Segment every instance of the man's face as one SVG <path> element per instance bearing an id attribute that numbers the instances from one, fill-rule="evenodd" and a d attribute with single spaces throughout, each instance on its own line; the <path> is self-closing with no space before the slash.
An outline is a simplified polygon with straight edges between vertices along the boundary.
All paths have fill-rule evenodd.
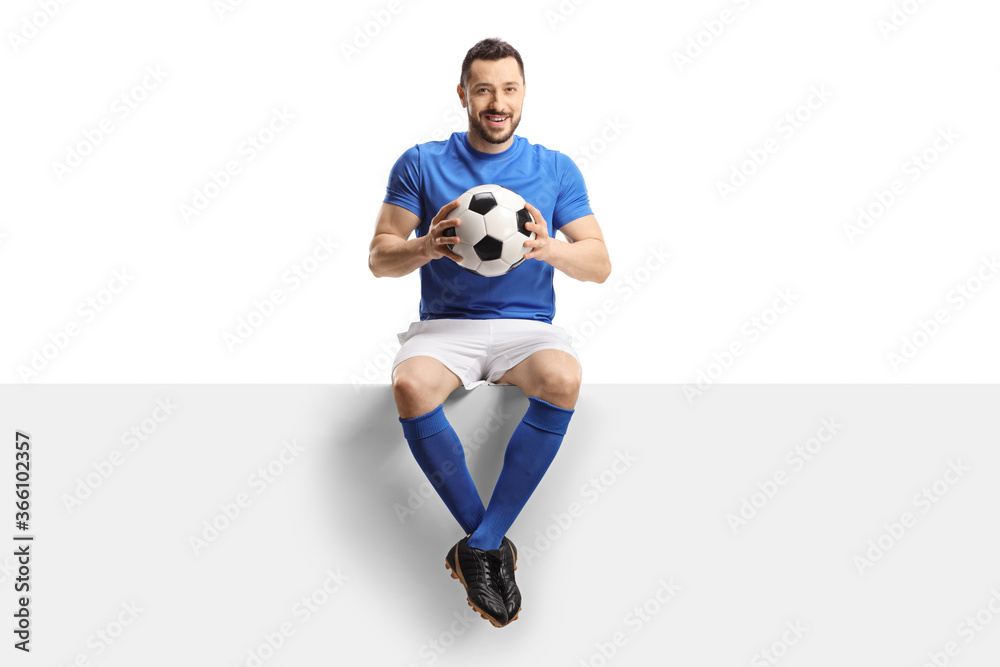
<path id="1" fill-rule="evenodd" d="M 510 140 L 520 121 L 524 92 L 524 84 L 517 61 L 511 56 L 497 61 L 475 60 L 471 63 L 470 72 L 466 91 L 460 90 L 463 106 L 467 108 L 470 129 L 486 142 L 493 144 L 502 144 Z"/>

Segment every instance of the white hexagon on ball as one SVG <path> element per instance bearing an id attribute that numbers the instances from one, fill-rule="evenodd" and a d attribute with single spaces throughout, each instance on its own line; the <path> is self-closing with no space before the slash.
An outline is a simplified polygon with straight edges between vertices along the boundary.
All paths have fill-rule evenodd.
<path id="1" fill-rule="evenodd" d="M 506 188 L 498 187 L 493 193 L 495 199 L 499 205 L 516 213 L 518 211 L 525 207 L 525 202 L 518 194 Z"/>
<path id="2" fill-rule="evenodd" d="M 504 274 L 510 269 L 510 264 L 501 259 L 499 259 L 484 261 L 475 269 L 476 272 L 486 277 L 496 277 Z"/>
<path id="3" fill-rule="evenodd" d="M 517 232 L 516 233 L 504 240 L 500 260 L 505 262 L 509 266 L 511 266 L 523 258 L 523 255 L 532 249 L 523 245 L 528 238 Z"/>
<path id="4" fill-rule="evenodd" d="M 459 264 L 470 271 L 477 271 L 482 263 L 473 247 L 463 243 L 453 245 L 452 250 L 457 254 L 463 258 L 463 261 Z"/>
<path id="5" fill-rule="evenodd" d="M 473 211 L 466 211 L 459 217 L 460 223 L 455 229 L 457 235 L 460 239 L 462 244 L 473 246 L 486 236 L 487 231 L 483 216 Z"/>
<path id="6" fill-rule="evenodd" d="M 498 240 L 503 241 L 513 233 L 518 233 L 516 227 L 516 212 L 501 206 L 497 206 L 483 216 L 485 224 L 486 233 L 490 236 Z"/>

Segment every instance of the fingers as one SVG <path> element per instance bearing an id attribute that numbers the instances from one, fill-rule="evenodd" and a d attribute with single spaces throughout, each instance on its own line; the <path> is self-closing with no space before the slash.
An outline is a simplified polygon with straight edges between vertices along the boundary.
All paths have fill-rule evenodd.
<path id="1" fill-rule="evenodd" d="M 436 242 L 450 244 L 461 242 L 456 232 L 458 232 L 457 228 L 460 224 L 461 220 L 457 218 L 453 218 L 440 221 L 434 228 L 433 232 Z M 453 229 L 452 234 L 444 234 L 449 229 Z"/>
<path id="2" fill-rule="evenodd" d="M 541 224 L 537 222 L 529 222 L 525 224 L 525 228 L 535 233 L 537 237 L 541 237 L 545 238 L 548 237 L 547 229 L 546 225 Z"/>
<path id="3" fill-rule="evenodd" d="M 543 238 L 529 239 L 526 239 L 522 245 L 530 249 L 524 254 L 525 259 L 530 259 L 534 258 L 541 253 L 546 245 L 546 241 L 544 237 Z"/>
<path id="4" fill-rule="evenodd" d="M 525 202 L 525 208 L 531 215 L 533 219 L 532 222 L 525 223 L 525 228 L 535 232 L 536 236 L 548 237 L 547 224 L 538 209 L 528 202 Z"/>
<path id="5" fill-rule="evenodd" d="M 461 241 L 460 237 L 456 236 L 449 236 L 440 235 L 432 237 L 432 244 L 439 246 L 444 246 L 456 244 L 460 243 Z"/>
<path id="6" fill-rule="evenodd" d="M 457 227 L 460 222 L 458 219 L 449 219 L 440 221 L 434 224 L 429 231 L 431 237 L 430 242 L 431 250 L 435 258 L 448 257 L 457 262 L 461 261 L 462 257 L 454 252 L 449 246 L 460 243 L 461 239 L 458 235 L 450 236 L 445 236 L 442 232 L 446 229 Z"/>
<path id="7" fill-rule="evenodd" d="M 441 207 L 438 213 L 432 220 L 428 230 L 430 250 L 435 259 L 442 257 L 447 257 L 459 263 L 463 258 L 447 246 L 460 243 L 461 239 L 457 236 L 446 236 L 442 233 L 449 228 L 457 228 L 461 221 L 457 218 L 446 217 L 459 206 L 459 200 L 455 199 Z"/>
<path id="8" fill-rule="evenodd" d="M 541 230 L 541 233 L 536 233 L 535 238 L 527 238 L 523 243 L 524 246 L 535 248 L 540 248 L 546 245 L 550 239 L 545 232 L 545 228 L 535 223 L 527 223 L 529 224 L 533 224 Z"/>
<path id="9" fill-rule="evenodd" d="M 432 221 L 432 224 L 440 221 L 446 218 L 449 213 L 459 206 L 459 202 L 457 198 L 442 207 Z"/>
<path id="10" fill-rule="evenodd" d="M 437 250 L 444 252 L 443 247 L 449 245 L 460 243 L 461 239 L 457 234 L 453 235 L 444 235 L 445 230 L 458 227 L 462 221 L 458 218 L 439 219 L 455 208 L 459 204 L 456 200 L 444 206 L 439 214 L 432 223 L 429 232 L 431 239 L 431 245 Z"/>
<path id="11" fill-rule="evenodd" d="M 443 257 L 447 257 L 457 262 L 461 262 L 463 258 L 455 252 L 449 245 L 460 241 L 455 237 L 442 237 L 435 240 L 434 244 L 432 244 L 432 252 L 436 255 L 435 260 Z"/>

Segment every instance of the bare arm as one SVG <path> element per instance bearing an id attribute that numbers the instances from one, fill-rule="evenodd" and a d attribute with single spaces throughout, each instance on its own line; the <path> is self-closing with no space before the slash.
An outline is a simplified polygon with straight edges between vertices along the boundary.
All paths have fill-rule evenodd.
<path id="1" fill-rule="evenodd" d="M 374 235 L 370 245 L 369 268 L 376 277 L 399 277 L 410 273 L 428 262 L 441 257 L 448 257 L 458 262 L 462 258 L 449 249 L 447 245 L 459 242 L 458 237 L 443 237 L 442 232 L 449 227 L 456 227 L 460 222 L 456 219 L 447 219 L 445 215 L 458 206 L 457 200 L 443 206 L 433 220 L 428 233 L 421 237 L 407 238 L 421 224 L 418 216 L 403 207 L 383 202 L 377 217 Z"/>
<path id="2" fill-rule="evenodd" d="M 591 214 L 565 224 L 560 229 L 569 241 L 564 241 L 547 235 L 547 226 L 536 208 L 528 204 L 527 207 L 534 218 L 541 220 L 540 224 L 528 223 L 528 230 L 536 232 L 536 240 L 524 242 L 530 250 L 525 257 L 547 261 L 550 265 L 577 280 L 604 283 L 611 271 L 611 265 L 608 251 L 604 241 L 603 234 L 595 216 Z"/>

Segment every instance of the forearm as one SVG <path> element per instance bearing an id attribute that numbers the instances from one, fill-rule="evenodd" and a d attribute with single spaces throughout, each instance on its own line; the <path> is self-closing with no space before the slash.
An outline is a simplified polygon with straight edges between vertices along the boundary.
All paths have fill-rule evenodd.
<path id="1" fill-rule="evenodd" d="M 606 280 L 611 270 L 611 265 L 606 246 L 602 240 L 594 238 L 586 238 L 572 243 L 555 238 L 550 238 L 551 246 L 547 260 L 552 266 L 573 278 L 578 280 L 602 283 Z"/>
<path id="2" fill-rule="evenodd" d="M 421 267 L 431 259 L 424 237 L 416 237 L 409 239 L 403 239 L 392 234 L 377 234 L 370 245 L 369 268 L 376 277 L 398 277 L 406 275 Z"/>

